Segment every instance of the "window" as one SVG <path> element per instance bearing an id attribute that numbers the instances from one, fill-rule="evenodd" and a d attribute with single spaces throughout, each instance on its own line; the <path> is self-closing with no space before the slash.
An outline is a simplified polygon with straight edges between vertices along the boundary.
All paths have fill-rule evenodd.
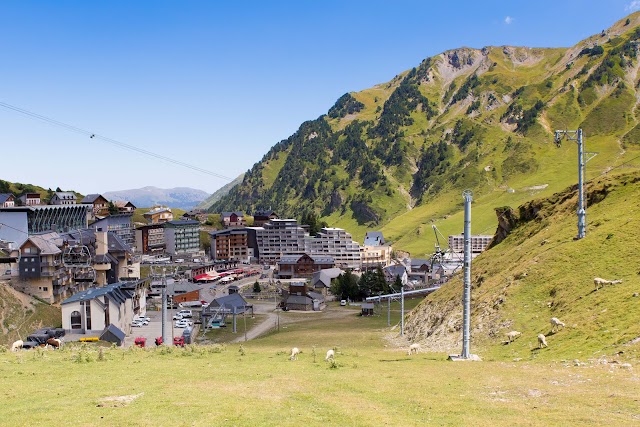
<path id="1" fill-rule="evenodd" d="M 73 311 L 71 314 L 71 329 L 81 329 L 81 313 L 78 311 Z"/>

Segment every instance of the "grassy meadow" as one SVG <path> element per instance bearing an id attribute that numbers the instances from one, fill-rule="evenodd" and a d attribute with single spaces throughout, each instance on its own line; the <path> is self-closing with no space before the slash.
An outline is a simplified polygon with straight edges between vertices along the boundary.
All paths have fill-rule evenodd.
<path id="1" fill-rule="evenodd" d="M 47 425 L 56 420 L 66 425 L 216 425 L 305 426 L 328 425 L 468 425 L 481 426 L 512 425 L 630 425 L 640 420 L 640 380 L 634 372 L 611 365 L 574 366 L 570 363 L 503 362 L 448 362 L 445 354 L 423 353 L 409 357 L 406 353 L 407 345 L 398 337 L 398 328 L 387 328 L 386 308 L 377 317 L 360 317 L 357 310 L 332 307 L 323 314 L 282 313 L 282 319 L 291 321 L 274 333 L 247 343 L 176 348 L 118 349 L 85 344 L 69 344 L 61 351 L 0 352 L 0 425 Z M 338 348 L 335 365 L 324 361 L 324 353 L 331 347 Z M 298 346 L 303 352 L 295 362 L 287 359 L 292 346 Z M 398 321 L 398 308 L 392 305 L 392 325 Z M 411 308 L 417 301 L 406 304 Z"/>

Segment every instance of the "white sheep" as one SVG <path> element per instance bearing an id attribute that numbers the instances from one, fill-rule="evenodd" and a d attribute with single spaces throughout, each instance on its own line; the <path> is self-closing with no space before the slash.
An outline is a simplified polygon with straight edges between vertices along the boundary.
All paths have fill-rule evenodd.
<path id="1" fill-rule="evenodd" d="M 326 354 L 325 361 L 329 361 L 331 358 L 331 360 L 335 360 L 335 352 L 333 349 L 329 349 Z"/>
<path id="2" fill-rule="evenodd" d="M 419 343 L 414 343 L 412 344 L 411 344 L 407 353 L 409 355 L 413 354 L 417 354 L 421 349 L 421 347 Z"/>
<path id="3" fill-rule="evenodd" d="M 293 349 L 292 347 L 290 358 L 289 356 L 289 360 L 297 360 L 297 356 L 301 353 L 301 350 L 299 348 L 295 347 Z"/>
<path id="4" fill-rule="evenodd" d="M 538 336 L 538 340 L 539 348 L 548 347 L 548 345 L 546 341 L 546 337 L 542 334 L 539 334 Z"/>
<path id="5" fill-rule="evenodd" d="M 560 327 L 564 328 L 565 327 L 565 323 L 564 323 L 557 318 L 555 317 L 554 317 L 550 319 L 550 321 L 552 328 L 552 332 L 555 332 L 560 329 Z"/>
<path id="6" fill-rule="evenodd" d="M 11 351 L 15 352 L 22 348 L 24 344 L 23 340 L 18 340 L 14 342 L 11 347 Z"/>
<path id="7" fill-rule="evenodd" d="M 606 284 L 615 284 L 622 283 L 622 280 L 608 280 L 597 277 L 594 278 L 595 290 L 597 290 L 602 287 Z"/>
<path id="8" fill-rule="evenodd" d="M 510 343 L 516 340 L 522 333 L 518 331 L 511 331 L 506 334 L 509 343 Z"/>

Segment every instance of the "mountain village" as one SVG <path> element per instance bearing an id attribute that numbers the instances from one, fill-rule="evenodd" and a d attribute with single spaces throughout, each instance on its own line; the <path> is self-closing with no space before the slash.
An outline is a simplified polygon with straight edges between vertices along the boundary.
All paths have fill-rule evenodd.
<path id="1" fill-rule="evenodd" d="M 90 194 L 78 201 L 74 192 L 55 192 L 46 204 L 39 193 L 26 193 L 17 197 L 10 193 L 0 193 L 0 238 L 2 278 L 17 290 L 52 304 L 62 304 L 61 323 L 67 334 L 100 336 L 108 332 L 120 337 L 136 333 L 136 319 L 147 318 L 147 310 L 161 307 L 160 294 L 156 292 L 159 282 L 140 266 L 164 266 L 172 269 L 177 280 L 166 297 L 171 305 L 207 307 L 212 301 L 211 284 L 224 284 L 261 273 L 263 285 L 277 280 L 278 306 L 286 310 L 322 310 L 327 302 L 342 297 L 330 293 L 331 281 L 348 270 L 358 276 L 363 272 L 380 269 L 389 285 L 399 285 L 395 291 L 425 289 L 431 292 L 462 267 L 463 235 L 449 236 L 446 257 L 424 259 L 407 257 L 397 258 L 391 245 L 380 232 L 368 232 L 362 245 L 353 241 L 351 235 L 343 229 L 324 227 L 314 236 L 309 235 L 309 226 L 300 225 L 296 219 L 281 219 L 274 211 L 257 211 L 252 214 L 253 226 L 248 226 L 245 214 L 239 211 L 221 213 L 222 230 L 209 231 L 211 252 L 205 252 L 200 241 L 200 230 L 207 218 L 203 210 L 191 210 L 175 220 L 170 208 L 161 206 L 150 209 L 143 214 L 148 224 L 131 222 L 136 206 L 126 201 L 110 201 L 99 194 Z M 473 255 L 478 255 L 488 246 L 493 236 L 472 236 Z M 115 303 L 117 316 L 103 308 L 91 315 L 92 300 L 102 308 Z M 120 301 L 113 296 L 116 288 L 126 296 Z M 239 290 L 236 285 L 226 290 L 230 294 Z M 247 281 L 245 292 L 254 291 Z M 37 346 L 40 342 L 28 342 L 25 346 Z M 268 281 L 264 273 L 263 269 L 269 270 Z M 248 303 L 242 298 L 243 309 Z"/>

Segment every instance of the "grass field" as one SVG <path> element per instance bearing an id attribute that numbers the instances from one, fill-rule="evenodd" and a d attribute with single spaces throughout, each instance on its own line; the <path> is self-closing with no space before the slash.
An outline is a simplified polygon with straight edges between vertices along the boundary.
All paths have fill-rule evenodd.
<path id="1" fill-rule="evenodd" d="M 0 354 L 0 409 L 2 425 L 48 425 L 54 420 L 65 425 L 258 425 L 262 426 L 371 425 L 472 425 L 476 426 L 515 425 L 630 425 L 640 420 L 640 380 L 634 372 L 611 365 L 574 366 L 570 363 L 500 362 L 448 362 L 444 354 L 423 353 L 408 357 L 405 345 L 398 347 L 398 329 L 386 328 L 386 313 L 368 318 L 358 316 L 356 308 L 339 318 L 332 306 L 323 317 L 303 314 L 276 333 L 242 344 L 139 349 L 102 349 L 93 345 L 69 346 L 60 351 L 35 351 Z M 324 362 L 324 353 L 330 347 L 337 347 L 336 364 Z M 287 360 L 292 346 L 300 347 L 303 352 L 296 361 Z M 397 322 L 398 310 L 393 306 L 393 323 Z M 283 316 L 296 316 L 300 313 L 283 313 Z"/>

